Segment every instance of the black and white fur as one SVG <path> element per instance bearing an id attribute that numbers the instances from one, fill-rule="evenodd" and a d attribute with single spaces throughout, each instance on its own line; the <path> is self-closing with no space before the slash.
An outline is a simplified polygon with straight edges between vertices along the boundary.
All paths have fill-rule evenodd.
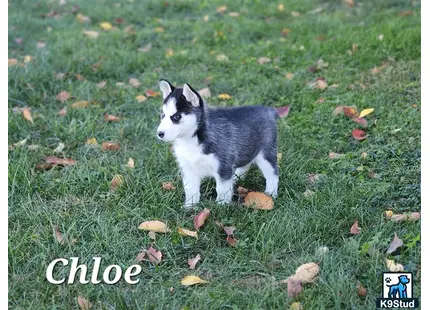
<path id="1" fill-rule="evenodd" d="M 277 111 L 273 108 L 261 106 L 248 106 L 229 108 L 209 108 L 198 93 L 189 84 L 184 84 L 183 88 L 175 88 L 167 80 L 160 80 L 159 85 L 163 95 L 162 118 L 157 130 L 158 137 L 162 140 L 173 144 L 174 153 L 181 170 L 185 194 L 185 206 L 189 207 L 200 201 L 200 184 L 203 177 L 214 177 L 216 181 L 217 203 L 230 203 L 232 198 L 234 181 L 247 172 L 251 165 L 255 163 L 262 172 L 266 180 L 265 193 L 276 197 L 278 188 L 277 143 L 277 118 L 279 118 Z"/>

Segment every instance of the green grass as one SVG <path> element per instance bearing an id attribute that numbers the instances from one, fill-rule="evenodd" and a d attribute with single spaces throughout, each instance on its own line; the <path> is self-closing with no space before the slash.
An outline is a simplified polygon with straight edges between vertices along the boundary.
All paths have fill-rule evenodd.
<path id="1" fill-rule="evenodd" d="M 384 218 L 383 212 L 390 208 L 396 213 L 420 211 L 420 4 L 407 1 L 361 1 L 352 8 L 338 1 L 281 1 L 285 7 L 283 13 L 277 9 L 278 2 L 258 1 L 71 1 L 62 7 L 55 1 L 21 1 L 9 2 L 9 56 L 22 64 L 25 54 L 34 57 L 29 64 L 9 68 L 9 146 L 29 136 L 28 144 L 9 151 L 9 306 L 15 309 L 77 309 L 76 297 L 81 295 L 92 301 L 95 309 L 285 309 L 294 301 L 300 301 L 306 309 L 373 309 L 382 289 L 381 272 L 386 271 L 384 253 L 395 232 L 407 243 L 420 233 L 420 222 L 393 223 Z M 155 133 L 161 102 L 159 96 L 138 104 L 135 97 L 149 89 L 158 90 L 158 78 L 166 78 L 174 84 L 189 83 L 197 89 L 205 87 L 204 80 L 210 76 L 212 96 L 208 101 L 211 106 L 258 104 L 274 106 L 292 105 L 290 115 L 279 123 L 279 151 L 284 155 L 280 164 L 280 187 L 274 210 L 269 212 L 250 210 L 239 205 L 217 206 L 214 202 L 214 181 L 205 182 L 202 187 L 203 198 L 199 208 L 211 208 L 211 216 L 197 239 L 182 237 L 174 230 L 179 226 L 191 229 L 195 211 L 183 211 L 183 191 L 175 162 L 168 145 L 157 141 Z M 81 263 L 91 263 L 92 257 L 101 256 L 103 266 L 117 264 L 125 268 L 133 263 L 138 252 L 152 244 L 163 253 L 163 262 L 155 267 L 144 261 L 140 284 L 94 285 L 51 285 L 45 279 L 46 266 L 55 258 L 78 256 Z M 302 293 L 293 299 L 288 299 L 286 286 L 274 285 L 275 281 L 286 279 L 300 265 L 311 261 L 320 263 L 320 278 L 313 284 L 305 285 Z M 351 138 L 351 130 L 360 126 L 344 116 L 333 117 L 332 112 L 337 105 L 354 105 L 359 110 L 371 107 L 376 111 L 369 116 L 368 139 L 360 142 Z M 414 273 L 416 298 L 420 296 L 420 246 L 418 242 L 389 257 Z M 40 172 L 33 169 L 43 156 L 51 155 L 60 141 L 67 145 L 60 156 L 75 158 L 76 166 Z M 175 232 L 158 236 L 155 242 L 137 228 L 140 222 L 155 219 L 166 221 Z M 237 249 L 229 247 L 214 220 L 236 226 Z M 264 190 L 264 178 L 253 168 L 240 184 L 248 189 Z M 98 142 L 117 141 L 122 145 L 120 151 L 106 151 L 85 145 L 86 139 L 96 137 Z M 62 108 L 80 99 L 99 103 L 84 109 L 69 109 L 65 118 L 56 114 Z M 180 285 L 181 278 L 191 273 L 207 280 L 209 284 L 187 288 Z M 77 238 L 77 243 L 60 245 L 55 240 L 53 228 L 57 224 L 68 239 Z M 325 77 L 329 85 L 338 84 L 321 92 L 306 85 L 318 77 Z M 24 106 L 32 108 L 34 126 L 11 109 Z M 113 193 L 109 189 L 114 174 L 123 174 L 126 183 Z M 91 17 L 91 24 L 80 24 L 72 11 L 72 4 L 79 5 L 79 13 Z M 138 78 L 142 84 L 139 88 L 118 87 L 117 82 L 127 83 L 130 77 Z M 306 184 L 306 173 L 318 173 L 324 176 L 312 187 Z M 187 270 L 187 257 L 203 256 L 195 271 Z M 321 58 L 330 64 L 315 74 L 307 70 Z M 63 89 L 75 97 L 62 104 L 54 97 Z M 227 3 L 228 12 L 240 12 L 238 17 L 216 13 L 216 8 Z M 163 192 L 160 183 L 171 180 L 178 189 L 171 192 Z M 109 21 L 119 29 L 105 32 L 98 27 L 102 21 Z M 102 119 L 105 113 L 121 116 L 121 122 L 107 123 Z M 353 236 L 348 231 L 356 219 L 362 228 L 361 234 Z M 367 297 L 357 297 L 356 281 L 367 287 Z M 100 31 L 100 37 L 94 40 L 83 35 L 83 29 Z M 328 157 L 329 152 L 346 153 L 346 158 L 333 160 Z M 374 76 L 370 70 L 386 61 L 388 65 Z M 323 244 L 331 250 L 322 257 L 315 252 Z M 273 61 L 261 66 L 256 60 L 264 55 Z M 126 166 L 129 157 L 135 158 L 136 166 L 132 171 Z M 153 48 L 146 53 L 136 51 L 150 42 Z M 233 98 L 226 101 L 217 98 L 220 93 L 229 93 Z M 241 280 L 251 276 L 258 276 L 257 284 Z M 42 16 L 54 10 L 60 14 L 60 18 Z M 228 55 L 228 62 L 216 61 L 218 54 Z M 104 79 L 108 85 L 100 90 L 95 85 Z M 36 49 L 37 41 L 47 42 L 44 49 Z M 316 193 L 310 197 L 302 195 L 309 188 Z M 125 33 L 124 29 L 131 24 L 135 33 Z M 173 49 L 174 56 L 166 58 L 167 48 Z M 362 253 L 363 246 L 374 246 L 368 253 Z M 291 81 L 285 78 L 287 71 L 295 74 Z M 55 74 L 69 72 L 62 81 Z M 282 37 L 281 30 L 290 28 L 288 36 Z M 379 178 L 369 178 L 368 172 L 376 172 Z M 16 37 L 24 39 L 20 46 L 13 41 Z M 413 15 L 399 16 L 403 11 L 413 11 Z M 115 24 L 115 18 L 124 18 L 123 24 Z M 294 18 L 290 11 L 298 11 L 302 15 Z M 165 32 L 153 32 L 156 27 L 163 27 Z M 75 74 L 81 74 L 86 80 L 78 81 Z M 359 49 L 349 56 L 353 44 Z M 27 145 L 40 145 L 34 151 Z M 102 63 L 95 71 L 91 65 Z"/>

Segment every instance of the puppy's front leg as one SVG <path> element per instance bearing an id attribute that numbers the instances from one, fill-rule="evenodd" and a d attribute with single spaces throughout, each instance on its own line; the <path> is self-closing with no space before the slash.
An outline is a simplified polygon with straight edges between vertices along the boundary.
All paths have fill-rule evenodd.
<path id="1" fill-rule="evenodd" d="M 222 178 L 218 175 L 216 178 L 216 187 L 217 195 L 216 202 L 221 204 L 225 204 L 230 203 L 232 199 L 233 189 L 233 178 L 231 177 L 232 178 L 226 180 Z"/>
<path id="2" fill-rule="evenodd" d="M 201 180 L 200 176 L 195 173 L 194 174 L 192 170 L 187 169 L 182 171 L 183 177 L 183 183 L 185 194 L 185 207 L 192 207 L 193 204 L 197 204 L 199 202 L 200 198 L 200 186 Z"/>

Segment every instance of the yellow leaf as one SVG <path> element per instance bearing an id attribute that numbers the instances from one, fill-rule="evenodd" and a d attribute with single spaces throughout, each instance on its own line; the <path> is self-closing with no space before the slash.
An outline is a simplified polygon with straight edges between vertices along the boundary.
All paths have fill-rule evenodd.
<path id="1" fill-rule="evenodd" d="M 279 4 L 277 7 L 278 11 L 282 11 L 281 12 L 285 10 L 285 8 L 283 4 Z"/>
<path id="2" fill-rule="evenodd" d="M 24 118 L 28 121 L 32 123 L 34 123 L 32 117 L 30 110 L 26 107 L 22 110 L 22 114 Z"/>
<path id="3" fill-rule="evenodd" d="M 17 63 L 17 59 L 13 58 L 9 58 L 11 59 L 8 59 L 8 67 L 9 67 L 17 65 L 18 61 Z"/>
<path id="4" fill-rule="evenodd" d="M 205 22 L 208 22 L 209 18 L 208 14 L 207 16 L 206 14 L 203 19 Z"/>
<path id="5" fill-rule="evenodd" d="M 387 219 L 391 219 L 394 214 L 392 210 L 387 210 L 386 212 L 385 210 L 385 215 Z"/>
<path id="6" fill-rule="evenodd" d="M 220 99 L 227 100 L 233 98 L 228 94 L 222 93 L 224 94 L 219 94 L 218 97 Z"/>
<path id="7" fill-rule="evenodd" d="M 97 145 L 97 141 L 95 137 L 91 137 L 93 138 L 89 138 L 86 142 L 87 145 Z"/>
<path id="8" fill-rule="evenodd" d="M 362 110 L 360 113 L 359 118 L 361 118 L 370 114 L 374 111 L 374 108 L 369 108 Z"/>
<path id="9" fill-rule="evenodd" d="M 178 232 L 180 235 L 193 237 L 195 238 L 199 238 L 197 236 L 197 232 L 186 229 L 179 227 L 178 230 Z"/>
<path id="10" fill-rule="evenodd" d="M 154 30 L 154 32 L 161 33 L 165 31 L 163 27 L 156 27 Z"/>
<path id="11" fill-rule="evenodd" d="M 100 23 L 100 28 L 102 28 L 102 29 L 107 31 L 112 29 L 113 27 L 111 23 L 107 22 L 104 22 Z"/>
<path id="12" fill-rule="evenodd" d="M 90 31 L 83 31 L 83 33 L 87 36 L 91 38 L 98 38 L 99 34 L 97 31 L 93 31 L 89 30 Z"/>
<path id="13" fill-rule="evenodd" d="M 33 57 L 29 55 L 26 55 L 24 58 L 24 63 L 29 63 L 32 59 Z"/>
<path id="14" fill-rule="evenodd" d="M 136 102 L 142 102 L 148 99 L 143 95 L 139 95 L 134 98 L 138 101 Z"/>
<path id="15" fill-rule="evenodd" d="M 169 48 L 166 50 L 166 57 L 171 57 L 175 54 L 174 53 L 173 49 Z"/>
<path id="16" fill-rule="evenodd" d="M 185 286 L 189 286 L 202 283 L 208 283 L 208 281 L 203 280 L 197 276 L 186 276 L 181 280 L 181 284 Z"/>
<path id="17" fill-rule="evenodd" d="M 84 108 L 88 106 L 89 104 L 89 102 L 87 101 L 79 101 L 74 103 L 70 106 L 73 108 Z"/>
<path id="18" fill-rule="evenodd" d="M 290 309 L 291 310 L 303 310 L 303 307 L 301 303 L 299 302 L 295 302 L 291 304 Z"/>
<path id="19" fill-rule="evenodd" d="M 404 269 L 403 265 L 399 264 L 396 264 L 394 260 L 385 259 L 386 263 L 386 267 L 392 272 L 396 272 L 403 271 Z"/>
<path id="20" fill-rule="evenodd" d="M 223 6 L 218 7 L 216 10 L 217 13 L 223 13 L 227 10 L 227 6 L 223 5 Z"/>
<path id="21" fill-rule="evenodd" d="M 166 224 L 160 221 L 144 221 L 146 222 L 142 222 L 138 227 L 138 229 L 144 230 L 147 231 L 153 231 L 157 232 L 162 233 L 170 232 L 171 231 L 167 226 Z"/>
<path id="22" fill-rule="evenodd" d="M 78 15 L 77 13 L 76 20 L 77 20 L 82 23 L 88 23 L 90 22 L 90 18 L 87 16 L 85 16 L 79 13 Z"/>
<path id="23" fill-rule="evenodd" d="M 127 165 L 129 168 L 133 169 L 135 166 L 134 160 L 133 158 L 129 158 Z"/>

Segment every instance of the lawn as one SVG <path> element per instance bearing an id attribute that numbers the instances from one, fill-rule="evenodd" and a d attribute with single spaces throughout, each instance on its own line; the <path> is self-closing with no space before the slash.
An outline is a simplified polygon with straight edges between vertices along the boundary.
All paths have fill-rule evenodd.
<path id="1" fill-rule="evenodd" d="M 77 297 L 81 295 L 93 303 L 93 309 L 288 309 L 293 302 L 300 302 L 305 309 L 373 309 L 382 289 L 381 273 L 388 270 L 383 259 L 391 259 L 413 273 L 415 281 L 414 296 L 420 297 L 420 221 L 395 222 L 383 216 L 386 209 L 401 214 L 420 211 L 420 56 L 420 1 L 414 1 L 239 1 L 160 1 L 116 0 L 82 1 L 9 1 L 8 137 L 9 141 L 9 304 L 11 309 L 78 309 Z M 190 84 L 196 89 L 209 88 L 213 95 L 206 100 L 211 107 L 261 104 L 276 107 L 290 105 L 290 114 L 279 122 L 280 183 L 279 194 L 272 211 L 253 210 L 236 203 L 226 206 L 216 206 L 214 180 L 202 184 L 202 200 L 196 210 L 183 210 L 183 190 L 176 163 L 168 145 L 157 140 L 156 133 L 162 98 L 146 91 L 158 91 L 158 78 L 166 78 L 175 85 Z M 45 278 L 46 267 L 55 258 L 79 257 L 80 263 L 92 265 L 92 257 L 102 257 L 102 268 L 115 263 L 126 268 L 134 263 L 137 254 L 151 245 L 164 254 L 161 263 L 139 262 L 143 269 L 137 285 L 131 285 L 122 280 L 117 285 L 70 284 L 52 285 Z M 297 267 L 308 262 L 319 263 L 320 273 L 315 283 L 303 285 L 303 292 L 289 299 L 286 285 L 276 284 L 294 274 Z M 341 113 L 334 117 L 333 110 L 339 106 L 376 109 L 366 117 L 367 129 Z M 193 217 L 204 208 L 212 210 L 197 239 L 178 235 L 177 227 L 193 229 Z M 155 242 L 137 226 L 148 219 L 167 222 L 173 232 L 157 235 Z M 264 191 L 264 180 L 258 169 L 252 169 L 238 184 L 253 191 Z M 75 165 L 44 170 L 37 166 L 45 155 L 75 159 Z M 237 247 L 230 247 L 216 221 L 236 227 Z M 186 275 L 197 275 L 210 283 L 187 287 L 181 286 L 180 281 Z M 406 244 L 391 255 L 385 252 L 395 232 Z M 203 257 L 194 270 L 188 270 L 187 259 L 199 254 Z M 115 190 L 110 189 L 112 178 L 119 173 L 125 181 Z M 367 139 L 355 140 L 350 133 L 356 128 L 366 131 Z M 119 142 L 120 150 L 102 150 L 102 142 Z M 350 234 L 350 227 L 356 220 L 361 228 L 360 234 Z M 34 123 L 24 119 L 23 107 L 29 107 Z M 368 290 L 362 298 L 357 293 L 357 281 Z M 172 182 L 176 190 L 163 191 L 162 182 Z M 66 240 L 58 243 L 54 230 L 55 224 Z M 105 113 L 121 117 L 115 122 L 104 121 Z M 64 91 L 71 95 L 64 102 L 57 95 Z M 135 159 L 135 168 L 127 167 L 128 158 Z M 318 181 L 309 180 L 309 174 L 318 174 Z M 219 99 L 219 94 L 229 94 L 231 99 Z M 317 250 L 323 246 L 330 250 L 324 254 Z M 66 106 L 66 116 L 57 114 Z M 64 150 L 54 152 L 61 142 Z M 25 145 L 13 145 L 27 138 Z M 97 144 L 86 144 L 93 137 Z M 66 275 L 68 268 L 57 271 Z M 341 154 L 330 158 L 330 152 Z"/>

